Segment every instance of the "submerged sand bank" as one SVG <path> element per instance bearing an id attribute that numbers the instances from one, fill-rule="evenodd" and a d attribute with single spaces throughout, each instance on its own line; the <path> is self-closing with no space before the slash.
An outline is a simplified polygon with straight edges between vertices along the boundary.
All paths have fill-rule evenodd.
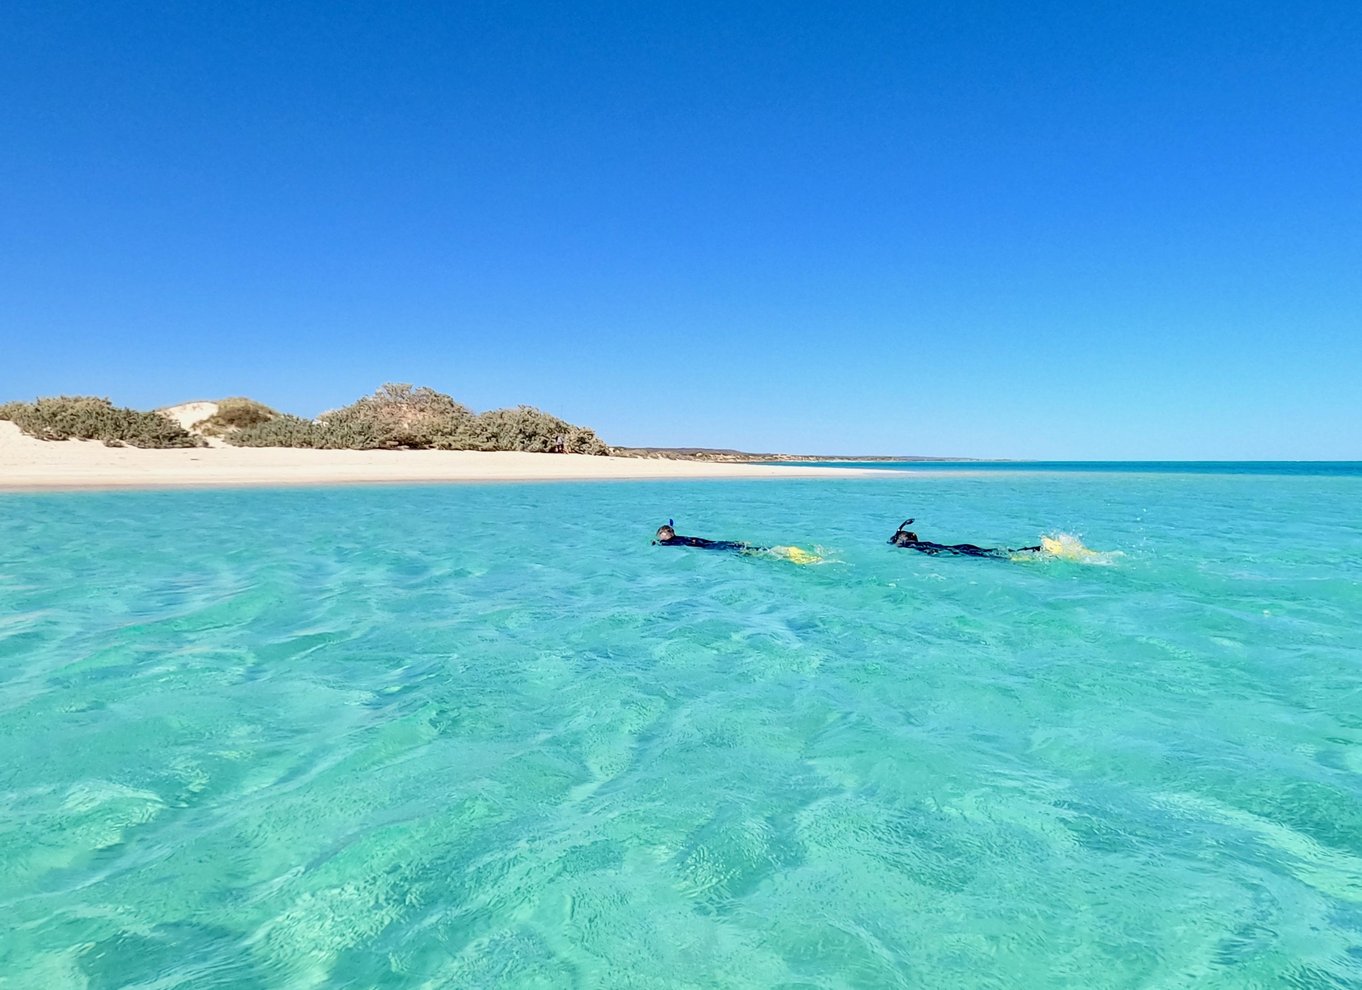
<path id="1" fill-rule="evenodd" d="M 22 434 L 12 422 L 0 421 L 0 490 L 257 485 L 504 481 L 845 477 L 864 472 L 836 469 L 571 455 L 464 451 L 365 451 L 215 446 L 189 449 L 156 449 L 112 448 L 95 441 L 40 441 Z"/>

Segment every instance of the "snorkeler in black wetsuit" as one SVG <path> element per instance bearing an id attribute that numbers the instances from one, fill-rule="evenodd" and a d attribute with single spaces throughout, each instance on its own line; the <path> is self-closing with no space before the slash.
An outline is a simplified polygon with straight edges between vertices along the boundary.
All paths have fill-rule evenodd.
<path id="1" fill-rule="evenodd" d="M 680 536 L 675 533 L 674 524 L 669 519 L 669 523 L 662 526 L 657 530 L 653 545 L 685 547 L 724 551 L 736 553 L 764 553 L 768 548 L 761 547 L 737 541 L 718 541 L 695 537 Z"/>
<path id="2" fill-rule="evenodd" d="M 904 521 L 888 542 L 897 547 L 914 550 L 930 555 L 946 554 L 1001 559 L 1009 559 L 1011 554 L 1023 552 L 1041 552 L 1042 547 L 1036 546 L 1016 549 L 990 548 L 983 548 L 970 544 L 946 545 L 920 540 L 916 533 L 906 529 L 916 521 L 910 518 Z"/>

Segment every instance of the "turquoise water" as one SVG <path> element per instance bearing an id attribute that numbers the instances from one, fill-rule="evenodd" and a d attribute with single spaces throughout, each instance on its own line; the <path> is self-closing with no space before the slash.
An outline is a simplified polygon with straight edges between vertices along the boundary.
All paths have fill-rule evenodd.
<path id="1" fill-rule="evenodd" d="M 0 496 L 0 987 L 13 988 L 514 987 L 1360 987 L 1362 982 L 1362 484 L 1357 477 L 1029 473 L 790 481 L 260 490 Z M 1111 554 L 1092 563 L 928 558 L 884 545 L 898 521 L 912 514 L 924 539 L 1014 545 L 1062 531 Z M 682 533 L 822 547 L 832 562 L 816 566 L 648 546 L 652 528 L 671 515 Z"/>
<path id="2" fill-rule="evenodd" d="M 775 461 L 766 463 L 795 468 L 808 466 L 917 472 L 936 474 L 945 470 L 975 472 L 1001 472 L 1122 473 L 1248 475 L 1362 477 L 1362 461 L 1259 461 L 1247 462 L 1225 461 L 852 461 L 840 460 L 803 462 Z"/>

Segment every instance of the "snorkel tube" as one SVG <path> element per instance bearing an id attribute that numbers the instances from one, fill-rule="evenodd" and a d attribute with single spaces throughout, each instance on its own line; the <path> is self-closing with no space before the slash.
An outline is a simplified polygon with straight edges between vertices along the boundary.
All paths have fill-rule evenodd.
<path id="1" fill-rule="evenodd" d="M 900 535 L 906 531 L 907 527 L 911 525 L 915 522 L 915 518 L 909 518 L 902 523 L 888 541 L 888 543 L 897 545 Z"/>

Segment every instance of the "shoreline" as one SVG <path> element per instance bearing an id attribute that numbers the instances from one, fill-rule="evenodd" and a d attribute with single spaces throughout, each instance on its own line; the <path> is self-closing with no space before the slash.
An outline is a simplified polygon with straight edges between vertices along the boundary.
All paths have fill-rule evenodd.
<path id="1" fill-rule="evenodd" d="M 197 448 L 153 449 L 105 446 L 101 442 L 80 440 L 44 441 L 23 435 L 13 423 L 0 421 L 0 493 L 233 487 L 284 487 L 364 484 L 427 484 L 589 481 L 790 479 L 795 478 L 850 478 L 884 474 L 868 470 L 704 462 L 664 458 L 642 458 L 510 452 L 406 450 L 329 450 L 235 447 L 219 444 Z"/>

